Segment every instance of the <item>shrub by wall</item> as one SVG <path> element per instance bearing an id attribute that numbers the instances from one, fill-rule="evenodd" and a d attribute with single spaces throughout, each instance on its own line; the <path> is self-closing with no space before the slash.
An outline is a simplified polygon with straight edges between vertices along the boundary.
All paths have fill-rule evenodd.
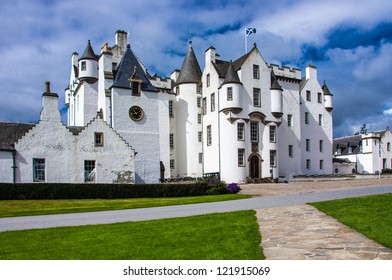
<path id="1" fill-rule="evenodd" d="M 198 182 L 191 184 L 142 184 L 138 185 L 134 184 L 73 184 L 51 183 L 30 183 L 16 184 L 0 183 L 0 200 L 38 199 L 98 199 L 142 198 L 171 197 L 200 196 L 206 195 L 208 190 L 212 187 L 205 182 Z"/>

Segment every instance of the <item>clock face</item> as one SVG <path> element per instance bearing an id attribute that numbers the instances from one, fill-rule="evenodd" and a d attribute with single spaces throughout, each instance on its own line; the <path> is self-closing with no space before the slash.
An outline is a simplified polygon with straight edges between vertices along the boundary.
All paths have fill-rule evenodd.
<path id="1" fill-rule="evenodd" d="M 138 106 L 132 106 L 129 110 L 129 115 L 131 119 L 135 121 L 139 121 L 143 118 L 144 114 L 143 109 Z"/>

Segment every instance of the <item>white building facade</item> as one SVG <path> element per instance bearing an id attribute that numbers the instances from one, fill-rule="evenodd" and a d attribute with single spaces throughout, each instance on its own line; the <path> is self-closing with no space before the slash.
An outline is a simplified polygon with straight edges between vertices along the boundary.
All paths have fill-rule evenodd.
<path id="1" fill-rule="evenodd" d="M 372 132 L 334 139 L 333 144 L 333 151 L 334 157 L 333 162 L 334 174 L 352 174 L 356 173 L 363 174 L 378 174 L 392 169 L 392 134 L 389 128 L 382 131 Z"/>
<path id="2" fill-rule="evenodd" d="M 332 174 L 332 96 L 326 84 L 321 85 L 318 80 L 316 67 L 308 65 L 304 78 L 300 70 L 266 63 L 256 45 L 242 57 L 234 60 L 222 60 L 213 46 L 205 51 L 203 71 L 200 67 L 191 42 L 180 70 L 173 71 L 169 78 L 149 74 L 146 68 L 134 53 L 128 42 L 128 33 L 118 30 L 115 35 L 115 45 L 111 48 L 106 42 L 102 47 L 99 54 L 95 53 L 89 40 L 82 56 L 72 53 L 71 60 L 70 82 L 65 92 L 65 103 L 67 107 L 67 126 L 80 133 L 75 136 L 63 131 L 60 123 L 53 124 L 61 135 L 58 147 L 74 141 L 83 142 L 78 136 L 88 133 L 89 128 L 105 124 L 110 131 L 119 138 L 109 145 L 115 150 L 116 141 L 125 142 L 118 147 L 127 150 L 126 155 L 131 158 L 131 163 L 121 156 L 117 163 L 121 166 L 106 167 L 112 169 L 112 175 L 134 168 L 133 180 L 137 183 L 156 183 L 167 179 L 219 174 L 222 180 L 229 182 L 257 181 L 264 178 L 276 179 L 280 177 L 290 178 L 297 175 Z M 73 146 L 74 151 L 67 151 L 70 162 L 79 156 L 84 157 L 95 152 L 81 146 Z M 5 149 L 0 154 L 4 158 L 3 163 L 12 161 L 12 151 Z M 117 181 L 96 167 L 96 179 L 108 176 L 105 181 Z M 27 149 L 33 142 L 23 144 L 24 136 L 16 145 L 16 149 Z M 64 168 L 70 168 L 66 174 L 77 172 L 73 180 L 79 180 L 80 170 L 73 172 L 67 159 Z M 28 170 L 20 165 L 20 180 L 25 175 L 31 177 Z M 63 182 L 68 180 L 58 175 L 49 180 Z M 40 122 L 39 126 L 41 131 L 51 130 Z M 109 160 L 116 161 L 115 157 L 107 155 Z M 57 157 L 54 151 L 49 157 Z M 2 180 L 11 180 L 10 175 Z"/>

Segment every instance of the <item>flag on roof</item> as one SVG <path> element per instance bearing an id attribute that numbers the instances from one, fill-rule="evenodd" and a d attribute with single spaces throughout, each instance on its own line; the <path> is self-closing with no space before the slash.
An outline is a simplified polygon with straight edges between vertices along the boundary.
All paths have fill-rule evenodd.
<path id="1" fill-rule="evenodd" d="M 256 32 L 256 28 L 246 28 L 245 30 L 246 36 L 248 36 L 252 34 L 255 34 Z"/>

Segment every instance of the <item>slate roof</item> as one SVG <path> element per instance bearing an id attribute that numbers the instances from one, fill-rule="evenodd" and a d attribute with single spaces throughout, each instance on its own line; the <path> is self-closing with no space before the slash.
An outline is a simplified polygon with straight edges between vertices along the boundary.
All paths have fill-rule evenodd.
<path id="1" fill-rule="evenodd" d="M 340 147 L 341 152 L 339 155 L 357 154 L 360 153 L 360 144 L 362 140 L 362 139 L 361 135 L 353 135 L 355 136 L 350 136 L 339 138 L 333 140 L 333 154 L 335 154 Z M 353 152 L 349 153 L 348 152 L 348 147 L 351 146 Z"/>
<path id="2" fill-rule="evenodd" d="M 26 133 L 34 126 L 34 124 L 24 123 L 2 122 L 0 122 L 0 150 L 14 150 L 13 145 Z"/>
<path id="3" fill-rule="evenodd" d="M 189 46 L 188 51 L 182 65 L 177 81 L 176 80 L 176 85 L 187 83 L 197 83 L 201 82 L 202 72 L 195 54 L 191 44 L 190 42 Z"/>
<path id="4" fill-rule="evenodd" d="M 324 95 L 331 95 L 332 96 L 331 92 L 329 90 L 327 85 L 325 81 L 324 81 L 322 86 L 323 92 L 324 90 Z"/>
<path id="5" fill-rule="evenodd" d="M 272 70 L 271 73 L 271 88 L 269 89 L 273 89 L 282 90 L 282 88 L 280 84 L 279 83 L 277 78 L 273 72 Z"/>
<path id="6" fill-rule="evenodd" d="M 231 62 L 220 60 L 217 59 L 213 64 L 220 78 L 225 78 L 229 68 L 230 64 L 234 65 L 233 66 L 234 71 L 238 72 L 237 71 L 241 68 L 243 64 L 249 56 L 253 51 L 253 50 L 257 48 L 255 44 L 254 46 L 250 51 L 233 62 Z"/>
<path id="7" fill-rule="evenodd" d="M 232 62 L 230 62 L 229 67 L 226 74 L 224 81 L 223 81 L 222 85 L 229 83 L 231 83 L 242 84 L 239 78 L 237 71 L 234 70 L 234 67 Z"/>
<path id="8" fill-rule="evenodd" d="M 93 50 L 89 39 L 88 42 L 88 43 L 82 56 L 79 60 L 79 61 L 84 59 L 97 60 L 98 60 L 98 58 L 95 54 Z"/>
<path id="9" fill-rule="evenodd" d="M 129 44 L 121 60 L 117 70 L 115 74 L 115 78 L 112 87 L 126 88 L 130 88 L 130 83 L 129 79 L 134 75 L 136 66 L 137 76 L 142 80 L 141 89 L 143 91 L 147 91 L 158 92 L 158 90 L 153 86 L 149 80 L 147 75 L 144 71 L 138 60 L 132 51 Z"/>

